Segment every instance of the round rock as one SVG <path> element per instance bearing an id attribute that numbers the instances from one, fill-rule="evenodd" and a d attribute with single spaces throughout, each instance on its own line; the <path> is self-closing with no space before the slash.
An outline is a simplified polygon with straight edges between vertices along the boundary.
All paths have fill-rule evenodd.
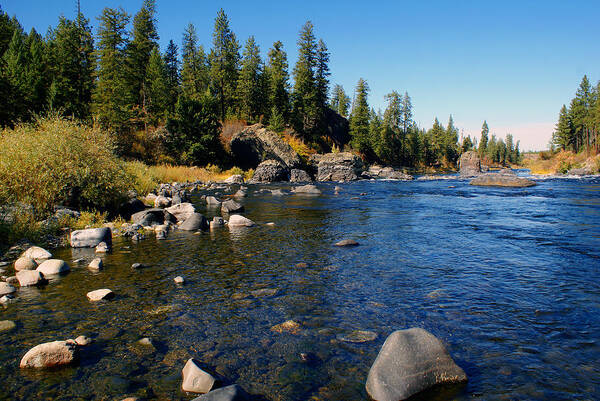
<path id="1" fill-rule="evenodd" d="M 39 271 L 35 270 L 25 270 L 23 271 L 19 271 L 15 274 L 18 280 L 21 287 L 34 286 L 42 284 L 46 281 L 43 276 Z"/>
<path id="2" fill-rule="evenodd" d="M 6 332 L 14 330 L 16 327 L 16 326 L 15 322 L 8 320 L 2 320 L 4 321 L 0 321 L 0 332 Z"/>
<path id="3" fill-rule="evenodd" d="M 108 300 L 114 298 L 115 295 L 114 292 L 109 289 L 101 289 L 93 291 L 87 293 L 87 297 L 90 301 L 94 302 L 102 300 Z"/>
<path id="4" fill-rule="evenodd" d="M 44 343 L 36 346 L 31 349 L 25 354 L 20 362 L 20 368 L 50 368 L 72 364 L 77 358 L 77 346 L 75 342 L 67 341 L 53 341 L 55 342 Z"/>
<path id="5" fill-rule="evenodd" d="M 50 275 L 55 275 L 67 272 L 71 269 L 67 264 L 67 263 L 62 260 L 56 259 L 50 259 L 43 262 L 38 266 L 36 270 L 40 272 L 45 276 Z"/>
<path id="6" fill-rule="evenodd" d="M 14 267 L 16 271 L 30 270 L 34 270 L 36 269 L 38 265 L 35 261 L 35 260 L 29 257 L 22 257 L 18 259 L 14 262 Z"/>

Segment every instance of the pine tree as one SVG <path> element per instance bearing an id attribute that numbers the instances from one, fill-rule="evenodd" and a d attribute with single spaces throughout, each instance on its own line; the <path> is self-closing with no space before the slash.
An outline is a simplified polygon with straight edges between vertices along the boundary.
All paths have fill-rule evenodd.
<path id="1" fill-rule="evenodd" d="M 167 107 L 169 112 L 173 112 L 179 94 L 180 78 L 178 51 L 177 45 L 171 39 L 163 56 L 163 61 L 165 66 L 167 98 Z"/>
<path id="2" fill-rule="evenodd" d="M 122 9 L 105 8 L 99 18 L 98 38 L 96 52 L 98 58 L 97 85 L 93 95 L 93 108 L 101 124 L 117 130 L 121 133 L 125 131 L 129 114 L 127 101 L 128 89 L 125 79 L 125 48 L 128 42 L 126 27 L 129 21 L 129 15 Z M 121 135 L 119 140 L 122 151 L 128 148 L 125 138 Z"/>
<path id="3" fill-rule="evenodd" d="M 268 62 L 265 71 L 268 88 L 268 103 L 270 106 L 270 119 L 277 118 L 276 127 L 281 128 L 289 118 L 290 105 L 289 102 L 289 80 L 287 55 L 283 48 L 282 42 L 276 41 L 268 53 Z M 271 125 L 274 122 L 270 121 Z"/>
<path id="4" fill-rule="evenodd" d="M 558 146 L 563 150 L 568 149 L 574 142 L 574 130 L 569 111 L 564 104 L 560 110 L 558 122 L 555 128 L 555 131 L 553 135 L 553 143 Z"/>
<path id="5" fill-rule="evenodd" d="M 241 69 L 237 86 L 240 114 L 243 119 L 254 122 L 257 121 L 259 116 L 264 112 L 263 108 L 264 104 L 262 83 L 263 75 L 263 65 L 260 56 L 260 50 L 253 36 L 250 36 L 245 46 L 241 63 Z"/>
<path id="6" fill-rule="evenodd" d="M 61 16 L 57 27 L 52 33 L 52 38 L 49 44 L 51 52 L 50 59 L 51 74 L 50 95 L 48 100 L 50 108 L 63 111 L 65 115 L 71 115 L 80 119 L 87 119 L 90 115 L 90 106 L 94 84 L 94 71 L 95 67 L 93 38 L 88 18 L 87 20 L 80 12 L 74 22 Z"/>
<path id="7" fill-rule="evenodd" d="M 236 85 L 238 81 L 238 74 L 240 57 L 239 53 L 240 47 L 235 35 L 229 28 L 229 21 L 223 9 L 220 9 L 215 20 L 213 36 L 213 47 L 211 50 L 209 58 L 211 83 L 213 87 L 213 92 L 217 97 L 220 109 L 220 115 L 221 121 L 225 121 L 227 114 L 234 114 L 237 108 L 235 103 L 236 93 Z"/>
<path id="8" fill-rule="evenodd" d="M 308 140 L 314 140 L 313 136 L 319 117 L 319 109 L 316 89 L 317 85 L 315 74 L 315 69 L 317 57 L 317 45 L 315 37 L 313 24 L 308 20 L 302 28 L 300 32 L 300 37 L 298 41 L 299 50 L 298 59 L 293 71 L 295 81 L 293 95 L 293 111 L 294 115 L 293 122 L 295 130 Z"/>
<path id="9" fill-rule="evenodd" d="M 351 99 L 347 96 L 342 86 L 338 84 L 339 85 L 335 85 L 332 91 L 332 96 L 330 104 L 330 108 L 336 112 L 343 117 L 347 118 Z"/>
<path id="10" fill-rule="evenodd" d="M 444 157 L 448 165 L 454 165 L 458 158 L 458 131 L 454 125 L 452 115 L 450 115 L 447 127 L 445 131 L 443 147 Z"/>
<path id="11" fill-rule="evenodd" d="M 412 118 L 413 115 L 412 110 L 412 105 L 411 98 L 406 91 L 403 97 L 402 97 L 400 125 L 401 125 L 403 134 L 406 135 L 410 126 L 413 124 Z"/>
<path id="12" fill-rule="evenodd" d="M 154 48 L 151 53 L 146 72 L 146 108 L 148 112 L 146 122 L 156 126 L 159 122 L 165 118 L 169 105 L 169 93 L 167 69 L 161 56 L 157 48 Z"/>
<path id="13" fill-rule="evenodd" d="M 585 74 L 576 93 L 576 97 L 572 100 L 569 110 L 569 116 L 573 126 L 573 137 L 572 146 L 574 151 L 578 152 L 583 146 L 587 147 L 586 129 L 590 119 L 590 107 L 591 101 L 590 84 L 588 79 Z"/>
<path id="14" fill-rule="evenodd" d="M 487 121 L 484 121 L 483 126 L 482 124 L 481 138 L 479 142 L 479 146 L 478 150 L 479 156 L 483 158 L 486 155 L 487 151 L 488 139 L 489 129 L 487 123 Z"/>
<path id="15" fill-rule="evenodd" d="M 355 149 L 368 157 L 372 157 L 373 153 L 372 145 L 370 140 L 369 131 L 369 125 L 370 109 L 368 105 L 368 95 L 369 89 L 368 85 L 364 79 L 360 78 L 355 91 L 355 101 L 353 105 L 350 121 L 350 126 L 351 146 Z"/>
<path id="16" fill-rule="evenodd" d="M 320 39 L 317 46 L 315 75 L 316 89 L 316 101 L 318 109 L 317 124 L 317 131 L 324 132 L 326 128 L 325 113 L 328 98 L 329 88 L 329 81 L 330 71 L 328 66 L 330 55 L 324 41 Z"/>
<path id="17" fill-rule="evenodd" d="M 194 25 L 190 23 L 184 32 L 182 49 L 183 55 L 183 59 L 181 75 L 181 89 L 182 93 L 186 98 L 199 100 L 207 90 L 209 86 L 209 79 L 207 62 L 203 47 L 197 44 L 197 37 Z"/>
<path id="18" fill-rule="evenodd" d="M 25 42 L 26 36 L 21 29 L 15 29 L 13 35 L 6 51 L 3 56 L 2 61 L 3 66 L 2 73 L 5 80 L 8 91 L 4 100 L 7 104 L 6 115 L 6 120 L 4 123 L 9 124 L 21 120 L 27 120 L 29 117 L 29 106 L 27 103 L 27 94 L 29 90 L 27 79 L 27 67 L 29 63 L 29 54 Z"/>
<path id="19" fill-rule="evenodd" d="M 144 116 L 147 112 L 147 92 L 146 71 L 152 51 L 158 46 L 157 42 L 159 38 L 156 28 L 155 13 L 156 0 L 144 0 L 142 7 L 133 20 L 133 26 L 132 39 L 126 49 L 127 58 L 126 60 L 127 74 L 126 81 L 130 105 Z"/>

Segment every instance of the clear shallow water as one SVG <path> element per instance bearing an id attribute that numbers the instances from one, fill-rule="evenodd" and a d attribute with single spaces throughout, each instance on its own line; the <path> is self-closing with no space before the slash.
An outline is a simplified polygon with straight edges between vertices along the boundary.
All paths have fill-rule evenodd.
<path id="1" fill-rule="evenodd" d="M 104 256 L 105 269 L 97 274 L 87 270 L 85 263 L 41 289 L 29 288 L 18 291 L 18 301 L 0 310 L 0 320 L 16 320 L 18 330 L 0 335 L 0 399 L 117 399 L 131 394 L 153 399 L 192 399 L 180 391 L 180 372 L 188 357 L 196 358 L 210 371 L 222 377 L 225 384 L 236 382 L 263 400 L 367 400 L 364 384 L 369 369 L 387 335 L 397 329 L 420 326 L 443 340 L 452 356 L 470 377 L 467 385 L 432 390 L 419 399 L 590 399 L 600 398 L 600 179 L 564 180 L 540 180 L 537 187 L 522 189 L 474 188 L 459 180 L 412 182 L 359 182 L 342 185 L 341 194 L 334 195 L 333 184 L 319 185 L 325 194 L 318 197 L 291 195 L 280 197 L 251 191 L 245 202 L 248 217 L 259 223 L 273 222 L 277 225 L 230 231 L 226 228 L 198 235 L 175 231 L 166 241 L 146 240 L 136 244 L 118 239 L 111 254 Z M 42 342 L 72 338 L 82 333 L 96 339 L 92 346 L 82 349 L 80 365 L 51 372 L 19 371 L 17 362 L 30 347 Z M 111 288 L 118 296 L 111 302 L 94 304 L 87 301 L 85 293 L 98 288 Z M 338 339 L 354 330 L 369 330 L 378 334 L 374 341 L 355 345 Z M 303 325 L 299 334 L 275 333 L 270 328 L 291 318 Z M 64 249 L 54 253 L 69 262 L 80 257 L 93 258 L 91 251 Z M 331 245 L 344 238 L 356 239 L 360 247 L 339 250 Z M 251 290 L 278 289 L 274 296 L 253 297 Z M 152 337 L 156 349 L 135 345 L 141 337 Z M 172 283 L 177 274 L 187 279 L 183 287 Z M 133 262 L 148 264 L 146 269 L 130 270 Z M 211 217 L 215 212 L 206 211 L 195 197 L 199 210 Z M 311 354 L 310 363 L 301 360 L 300 352 Z M 295 267 L 302 261 L 309 267 Z"/>

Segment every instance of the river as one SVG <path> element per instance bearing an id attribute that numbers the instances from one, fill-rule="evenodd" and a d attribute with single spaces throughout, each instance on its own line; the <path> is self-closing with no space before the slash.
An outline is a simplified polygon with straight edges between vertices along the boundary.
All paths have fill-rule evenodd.
<path id="1" fill-rule="evenodd" d="M 275 196 L 251 187 L 245 201 L 246 215 L 260 225 L 237 230 L 219 229 L 201 234 L 174 232 L 164 242 L 151 238 L 137 243 L 117 238 L 112 253 L 103 256 L 105 269 L 95 273 L 73 260 L 94 257 L 92 250 L 58 249 L 53 254 L 71 264 L 72 271 L 41 288 L 21 288 L 16 301 L 0 309 L 0 320 L 14 320 L 18 326 L 14 332 L 0 334 L 0 399 L 105 400 L 135 395 L 149 399 L 189 400 L 194 397 L 181 392 L 181 368 L 191 356 L 226 383 L 237 383 L 262 400 L 368 400 L 364 385 L 368 371 L 386 337 L 396 329 L 423 327 L 442 340 L 457 364 L 467 371 L 468 384 L 435 389 L 417 398 L 438 400 L 505 399 L 600 399 L 600 179 L 540 179 L 536 187 L 520 189 L 473 187 L 458 179 L 407 182 L 363 181 L 345 184 L 321 183 L 322 196 L 291 195 Z M 93 344 L 82 349 L 79 365 L 61 370 L 36 372 L 18 369 L 19 360 L 29 348 L 39 343 L 76 337 L 82 334 L 95 338 Z M 85 293 L 100 288 L 111 288 L 117 296 L 111 302 L 89 303 Z M 345 341 L 354 330 L 367 330 L 376 333 L 376 339 L 359 344 Z M 272 332 L 271 327 L 291 319 L 302 325 L 296 334 Z M 344 238 L 359 241 L 359 247 L 337 248 L 332 244 Z M 205 209 L 198 194 L 191 197 L 201 213 L 211 217 L 216 213 Z M 154 347 L 136 344 L 143 336 L 153 339 Z M 184 286 L 175 285 L 173 278 L 180 275 L 187 279 Z M 132 262 L 147 265 L 145 269 L 131 270 Z"/>

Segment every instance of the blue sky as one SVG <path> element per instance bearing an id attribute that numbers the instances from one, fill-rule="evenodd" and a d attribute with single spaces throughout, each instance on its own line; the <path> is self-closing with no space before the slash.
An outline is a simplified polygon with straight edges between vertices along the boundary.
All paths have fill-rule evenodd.
<path id="1" fill-rule="evenodd" d="M 284 42 L 291 66 L 295 63 L 298 31 L 307 19 L 314 23 L 317 37 L 325 39 L 331 53 L 331 83 L 341 83 L 351 96 L 359 77 L 366 79 L 371 89 L 369 101 L 376 108 L 385 109 L 384 95 L 392 90 L 407 91 L 412 98 L 415 119 L 421 127 L 430 127 L 436 116 L 445 124 L 451 113 L 458 128 L 478 137 L 483 120 L 487 120 L 491 131 L 502 138 L 508 131 L 521 141 L 522 149 L 544 149 L 548 143 L 561 105 L 570 101 L 583 75 L 587 74 L 594 85 L 600 78 L 600 37 L 598 33 L 600 1 L 509 1 L 499 2 L 477 1 L 312 1 L 230 1 L 156 0 L 161 49 L 173 38 L 179 46 L 184 27 L 191 21 L 196 27 L 200 41 L 206 48 L 210 47 L 214 18 L 218 9 L 223 7 L 230 18 L 231 27 L 242 44 L 250 35 L 254 35 L 264 55 L 275 40 Z M 56 25 L 59 15 L 74 17 L 76 0 L 1 0 L 2 9 L 18 18 L 27 31 L 33 27 L 42 32 Z M 81 0 L 82 10 L 96 29 L 101 8 L 122 6 L 132 16 L 139 10 L 142 0 L 117 0 L 97 1 Z"/>

